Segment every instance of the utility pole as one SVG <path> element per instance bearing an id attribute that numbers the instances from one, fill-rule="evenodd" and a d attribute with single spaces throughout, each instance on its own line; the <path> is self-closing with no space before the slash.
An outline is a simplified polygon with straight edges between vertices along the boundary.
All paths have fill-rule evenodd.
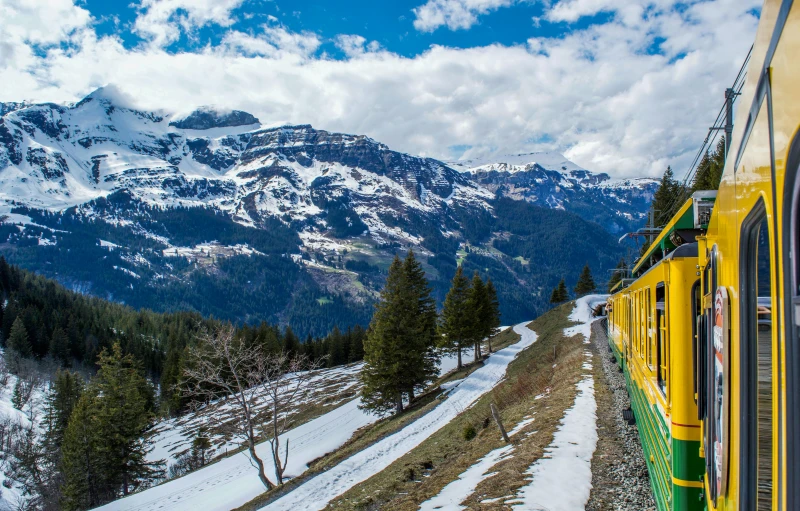
<path id="1" fill-rule="evenodd" d="M 733 102 L 736 94 L 733 88 L 727 88 L 725 92 L 726 123 L 725 126 L 725 158 L 727 161 L 727 157 L 731 145 L 733 128 Z"/>

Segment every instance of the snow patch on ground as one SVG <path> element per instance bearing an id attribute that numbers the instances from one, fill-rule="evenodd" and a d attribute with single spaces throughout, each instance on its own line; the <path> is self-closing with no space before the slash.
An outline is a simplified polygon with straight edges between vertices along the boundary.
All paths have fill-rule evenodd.
<path id="1" fill-rule="evenodd" d="M 544 455 L 525 472 L 531 477 L 531 482 L 517 493 L 517 500 L 513 502 L 515 508 L 531 511 L 583 511 L 590 495 L 592 478 L 591 461 L 597 444 L 596 403 L 594 395 L 594 381 L 591 376 L 587 376 L 577 384 L 578 393 L 573 405 L 565 414 L 551 444 L 545 451 Z"/>
<path id="2" fill-rule="evenodd" d="M 514 326 L 514 331 L 522 337 L 519 342 L 493 354 L 485 361 L 484 366 L 471 373 L 449 396 L 446 400 L 431 411 L 396 433 L 359 452 L 327 471 L 318 475 L 263 509 L 276 510 L 319 510 L 325 508 L 329 502 L 354 486 L 384 469 L 438 431 L 494 387 L 504 376 L 508 365 L 520 352 L 535 342 L 537 335 L 526 327 L 527 322 Z"/>
<path id="3" fill-rule="evenodd" d="M 508 432 L 509 437 L 515 435 L 527 426 L 535 421 L 535 417 L 531 417 L 525 418 L 517 424 L 512 430 Z"/>
<path id="4" fill-rule="evenodd" d="M 595 319 L 592 314 L 592 310 L 599 304 L 605 302 L 609 295 L 594 294 L 584 296 L 576 300 L 575 306 L 568 319 L 574 322 L 578 322 L 581 324 L 570 327 L 564 329 L 564 336 L 571 337 L 582 333 L 587 343 L 590 336 L 591 324 Z"/>
<path id="5" fill-rule="evenodd" d="M 480 482 L 492 475 L 489 471 L 498 463 L 508 457 L 514 449 L 514 445 L 507 445 L 500 448 L 494 449 L 465 471 L 454 481 L 445 486 L 436 496 L 421 504 L 420 511 L 433 511 L 437 510 L 458 511 L 465 509 L 460 503 L 473 493 Z"/>

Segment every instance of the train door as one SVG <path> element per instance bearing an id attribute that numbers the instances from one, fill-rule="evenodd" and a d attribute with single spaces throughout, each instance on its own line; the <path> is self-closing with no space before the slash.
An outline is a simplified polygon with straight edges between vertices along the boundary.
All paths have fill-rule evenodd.
<path id="1" fill-rule="evenodd" d="M 800 467 L 796 466 L 800 458 L 800 135 L 798 135 L 791 146 L 785 174 L 783 204 L 783 247 L 785 303 L 784 316 L 785 329 L 786 379 L 787 386 L 786 407 L 787 436 L 786 441 L 786 469 L 787 509 L 800 509 Z"/>
<path id="2" fill-rule="evenodd" d="M 740 270 L 741 290 L 740 386 L 741 416 L 741 510 L 772 510 L 773 498 L 774 448 L 776 442 L 774 438 L 775 424 L 773 368 L 773 305 L 776 304 L 771 275 L 776 264 L 771 250 L 773 238 L 770 233 L 767 210 L 763 200 L 759 200 L 742 225 Z"/>

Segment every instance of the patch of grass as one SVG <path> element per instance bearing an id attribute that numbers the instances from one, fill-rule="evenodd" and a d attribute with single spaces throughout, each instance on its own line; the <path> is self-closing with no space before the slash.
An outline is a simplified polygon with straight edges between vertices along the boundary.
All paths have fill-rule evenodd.
<path id="1" fill-rule="evenodd" d="M 523 256 L 518 256 L 513 258 L 517 261 L 522 265 L 525 266 L 529 265 L 529 260 L 524 258 Z"/>
<path id="2" fill-rule="evenodd" d="M 319 305 L 324 305 L 329 304 L 333 302 L 329 297 L 322 297 L 315 300 L 317 301 Z"/>

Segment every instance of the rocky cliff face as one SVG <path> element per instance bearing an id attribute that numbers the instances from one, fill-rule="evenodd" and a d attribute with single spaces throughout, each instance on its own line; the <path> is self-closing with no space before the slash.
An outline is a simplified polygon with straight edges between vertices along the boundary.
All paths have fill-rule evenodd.
<path id="1" fill-rule="evenodd" d="M 258 119 L 251 114 L 242 111 L 234 110 L 230 112 L 222 113 L 217 112 L 211 108 L 206 107 L 195 111 L 185 118 L 176 121 L 170 122 L 170 126 L 172 126 L 182 129 L 205 130 L 213 128 L 220 128 L 255 125 L 260 124 Z"/>

